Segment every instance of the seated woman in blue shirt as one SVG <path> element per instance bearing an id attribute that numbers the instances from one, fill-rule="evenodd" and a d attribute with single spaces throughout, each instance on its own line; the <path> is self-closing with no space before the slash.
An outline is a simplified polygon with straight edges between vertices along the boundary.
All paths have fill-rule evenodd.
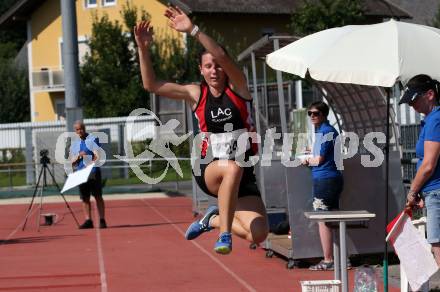
<path id="1" fill-rule="evenodd" d="M 312 156 L 302 163 L 310 166 L 312 171 L 313 187 L 313 209 L 316 211 L 322 211 L 335 210 L 339 209 L 339 198 L 343 188 L 343 179 L 342 174 L 337 168 L 334 160 L 335 144 L 335 140 L 339 134 L 334 127 L 329 124 L 327 117 L 329 113 L 329 106 L 320 100 L 311 104 L 308 109 L 308 115 L 315 129 L 315 141 L 313 147 Z M 310 267 L 311 270 L 333 270 L 333 259 L 332 230 L 323 222 L 319 222 L 319 232 L 324 258 L 321 262 L 316 265 Z"/>
<path id="2" fill-rule="evenodd" d="M 412 208 L 416 207 L 423 208 L 426 202 L 427 218 L 427 237 L 428 241 L 431 245 L 437 263 L 440 267 L 440 164 L 438 163 L 440 156 L 440 110 L 439 97 L 440 83 L 427 75 L 421 74 L 409 80 L 401 98 L 399 104 L 408 103 L 416 111 L 425 115 L 424 119 L 421 123 L 419 138 L 416 145 L 416 157 L 418 158 L 416 174 L 411 184 L 410 189 L 407 195 L 407 205 Z"/>

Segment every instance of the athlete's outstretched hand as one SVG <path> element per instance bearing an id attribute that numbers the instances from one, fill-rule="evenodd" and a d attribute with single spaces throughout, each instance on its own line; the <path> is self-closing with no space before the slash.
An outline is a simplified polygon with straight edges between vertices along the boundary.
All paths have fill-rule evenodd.
<path id="1" fill-rule="evenodd" d="M 182 32 L 190 33 L 193 28 L 193 24 L 189 18 L 180 8 L 176 6 L 176 7 L 169 6 L 166 10 L 164 15 L 169 19 L 169 26 L 177 31 Z"/>
<path id="2" fill-rule="evenodd" d="M 153 28 L 150 24 L 150 21 L 143 21 L 139 23 L 134 27 L 134 33 L 136 42 L 138 47 L 141 48 L 147 48 L 151 45 L 153 41 L 153 37 L 154 33 Z"/>

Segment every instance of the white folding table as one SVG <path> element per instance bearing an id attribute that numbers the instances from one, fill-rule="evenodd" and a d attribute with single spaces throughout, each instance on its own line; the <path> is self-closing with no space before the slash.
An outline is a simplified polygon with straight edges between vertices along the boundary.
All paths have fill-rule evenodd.
<path id="1" fill-rule="evenodd" d="M 304 214 L 308 219 L 320 222 L 339 222 L 339 245 L 334 232 L 333 241 L 334 265 L 334 274 L 336 280 L 341 280 L 342 288 L 342 292 L 348 292 L 348 284 L 347 261 L 346 234 L 347 222 L 364 222 L 368 221 L 376 216 L 375 214 L 364 210 L 358 211 L 325 211 L 305 212 Z"/>

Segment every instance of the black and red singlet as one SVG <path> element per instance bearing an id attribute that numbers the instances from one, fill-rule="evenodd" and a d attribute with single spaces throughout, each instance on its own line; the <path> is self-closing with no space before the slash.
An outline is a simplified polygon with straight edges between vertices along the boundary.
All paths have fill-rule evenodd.
<path id="1" fill-rule="evenodd" d="M 251 115 L 251 109 L 252 101 L 245 99 L 236 93 L 227 85 L 220 96 L 214 97 L 210 91 L 208 86 L 204 81 L 201 85 L 201 94 L 197 105 L 194 111 L 196 117 L 198 121 L 199 127 L 202 133 L 212 133 L 214 137 L 207 136 L 203 138 L 202 147 L 202 156 L 206 155 L 209 145 L 214 138 L 218 138 L 220 134 L 230 132 L 239 134 L 245 131 L 250 132 L 255 132 L 254 124 Z M 253 143 L 251 147 L 251 155 L 255 155 L 257 151 L 257 144 Z M 225 131 L 225 125 L 230 124 L 228 129 Z"/>

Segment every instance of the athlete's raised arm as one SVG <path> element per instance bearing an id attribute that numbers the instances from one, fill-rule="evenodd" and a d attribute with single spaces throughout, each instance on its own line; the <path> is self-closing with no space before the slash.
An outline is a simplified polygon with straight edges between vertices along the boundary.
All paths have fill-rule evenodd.
<path id="1" fill-rule="evenodd" d="M 188 16 L 178 7 L 173 7 L 169 6 L 164 14 L 169 20 L 170 27 L 180 32 L 188 33 L 197 39 L 206 50 L 208 52 L 214 57 L 216 63 L 221 66 L 229 78 L 229 82 L 233 89 L 243 97 L 247 99 L 251 99 L 251 96 L 247 87 L 247 82 L 243 73 L 237 65 L 219 44 L 209 36 L 198 28 L 198 26 L 194 25 Z"/>
<path id="2" fill-rule="evenodd" d="M 185 100 L 192 106 L 197 103 L 200 93 L 200 87 L 192 84 L 182 85 L 176 83 L 157 80 L 152 65 L 149 49 L 153 41 L 154 31 L 149 21 L 143 21 L 134 26 L 134 33 L 139 55 L 140 69 L 142 77 L 142 81 L 144 89 L 150 92 L 156 93 L 157 95 L 164 96 L 174 99 Z"/>

